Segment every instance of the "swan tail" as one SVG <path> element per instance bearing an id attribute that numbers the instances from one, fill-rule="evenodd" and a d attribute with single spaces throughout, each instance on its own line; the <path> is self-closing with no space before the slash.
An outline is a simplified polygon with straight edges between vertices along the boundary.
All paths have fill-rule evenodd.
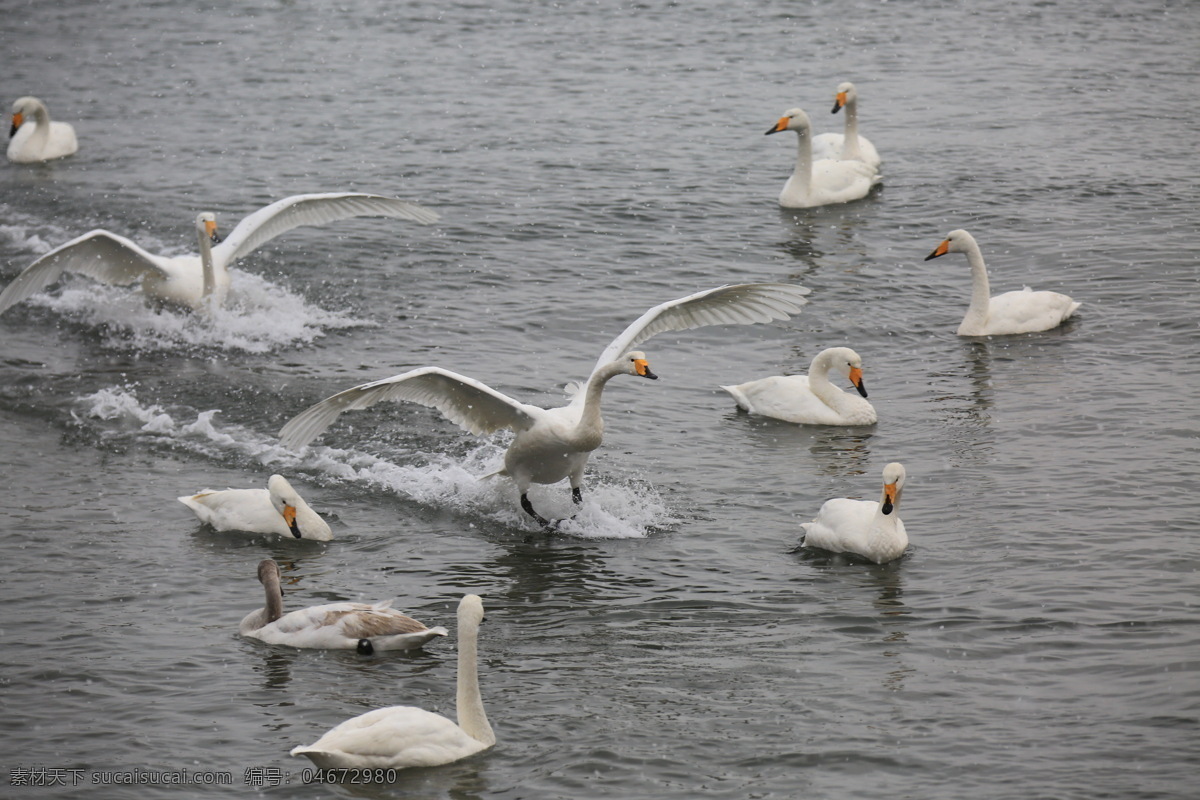
<path id="1" fill-rule="evenodd" d="M 750 402 L 738 386 L 727 385 L 723 385 L 718 388 L 720 388 L 730 394 L 739 408 L 747 412 L 751 411 Z"/>

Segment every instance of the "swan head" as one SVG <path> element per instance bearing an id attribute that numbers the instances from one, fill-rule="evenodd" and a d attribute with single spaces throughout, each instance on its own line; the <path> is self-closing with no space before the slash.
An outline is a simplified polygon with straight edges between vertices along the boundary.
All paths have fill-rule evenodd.
<path id="1" fill-rule="evenodd" d="M 481 598 L 477 595 L 471 594 L 466 594 L 460 601 L 457 613 L 457 619 L 460 627 L 465 625 L 478 626 L 484 619 L 484 609 Z"/>
<path id="2" fill-rule="evenodd" d="M 12 117 L 10 131 L 10 138 L 14 136 L 24 122 L 26 116 L 31 115 L 36 116 L 39 109 L 44 111 L 45 107 L 37 98 L 30 96 L 25 96 L 17 99 L 13 104 L 12 109 Z"/>
<path id="3" fill-rule="evenodd" d="M 221 239 L 218 233 L 218 228 L 215 214 L 211 212 L 202 212 L 196 216 L 196 229 L 201 236 L 206 237 L 214 244 L 220 243 Z"/>
<path id="4" fill-rule="evenodd" d="M 640 351 L 631 351 L 624 356 L 623 360 L 625 364 L 625 371 L 629 374 L 654 380 L 658 380 L 658 376 L 651 371 L 649 367 L 647 358 L 645 353 Z"/>
<path id="5" fill-rule="evenodd" d="M 263 559 L 258 566 L 257 573 L 259 582 L 265 586 L 273 583 L 278 587 L 281 577 L 279 567 L 275 561 L 271 559 Z M 279 594 L 282 596 L 282 589 Z"/>
<path id="6" fill-rule="evenodd" d="M 849 380 L 863 398 L 868 396 L 863 379 L 863 365 L 862 358 L 852 349 L 846 347 L 828 348 L 817 356 L 828 365 L 828 369 L 836 369 Z"/>
<path id="7" fill-rule="evenodd" d="M 766 131 L 764 135 L 768 135 L 788 130 L 796 131 L 800 135 L 805 135 L 811 131 L 811 123 L 806 113 L 801 108 L 792 108 L 785 112 L 773 127 Z"/>
<path id="8" fill-rule="evenodd" d="M 831 113 L 836 113 L 847 105 L 856 101 L 857 98 L 855 86 L 850 82 L 843 82 L 836 87 L 835 99 L 835 103 Z"/>
<path id="9" fill-rule="evenodd" d="M 950 253 L 960 253 L 967 252 L 973 248 L 977 248 L 977 244 L 971 234 L 965 230 L 959 229 L 950 232 L 947 236 L 924 260 L 929 260 Z"/>
<path id="10" fill-rule="evenodd" d="M 298 494 L 283 476 L 276 474 L 271 476 L 268 482 L 268 490 L 271 502 L 276 511 L 283 517 L 292 534 L 296 538 L 303 538 L 296 520 L 300 499 Z"/>
<path id="11" fill-rule="evenodd" d="M 884 515 L 890 515 L 899 504 L 906 475 L 903 465 L 898 462 L 892 462 L 885 466 L 883 473 L 883 498 L 881 504 L 881 510 Z"/>

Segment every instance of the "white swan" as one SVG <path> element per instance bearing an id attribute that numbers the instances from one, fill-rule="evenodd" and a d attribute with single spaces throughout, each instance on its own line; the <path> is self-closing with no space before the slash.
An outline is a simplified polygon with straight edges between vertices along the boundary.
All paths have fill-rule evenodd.
<path id="1" fill-rule="evenodd" d="M 210 211 L 199 214 L 195 222 L 200 254 L 170 257 L 151 254 L 127 238 L 98 229 L 71 240 L 39 258 L 18 275 L 0 294 L 0 313 L 56 281 L 64 271 L 77 272 L 111 285 L 127 285 L 140 282 L 143 293 L 152 301 L 199 310 L 208 302 L 223 305 L 230 281 L 228 266 L 273 238 L 301 225 L 319 225 L 352 217 L 377 216 L 407 219 L 422 223 L 434 222 L 439 216 L 419 206 L 395 198 L 359 193 L 325 193 L 292 196 L 268 205 L 243 219 L 224 242 L 219 241 L 215 216 Z"/>
<path id="2" fill-rule="evenodd" d="M 959 229 L 951 232 L 925 259 L 927 261 L 951 252 L 966 254 L 972 273 L 973 286 L 971 300 L 966 314 L 956 333 L 961 336 L 978 336 L 1016 334 L 1044 331 L 1059 326 L 1082 305 L 1066 295 L 1049 291 L 1034 291 L 1027 287 L 1020 291 L 1011 291 L 991 297 L 986 266 L 977 242 L 967 231 Z"/>
<path id="3" fill-rule="evenodd" d="M 395 706 L 374 710 L 342 722 L 327 732 L 311 745 L 294 747 L 290 752 L 291 756 L 304 755 L 322 769 L 342 768 L 391 769 L 438 766 L 456 761 L 492 747 L 497 740 L 485 714 L 479 687 L 477 667 L 477 639 L 479 627 L 484 617 L 482 601 L 477 595 L 465 595 L 459 603 L 457 618 L 458 629 L 457 684 L 456 705 L 458 724 L 441 715 L 410 706 Z"/>
<path id="4" fill-rule="evenodd" d="M 814 159 L 859 160 L 878 169 L 881 163 L 881 159 L 873 144 L 866 137 L 858 135 L 857 106 L 857 94 L 854 84 L 846 81 L 837 86 L 832 114 L 845 108 L 845 122 L 844 133 L 825 133 L 814 136 L 812 146 Z"/>
<path id="5" fill-rule="evenodd" d="M 747 324 L 788 318 L 799 311 L 809 290 L 790 284 L 741 284 L 715 288 L 658 305 L 633 322 L 604 350 L 586 383 L 567 406 L 545 409 L 519 402 L 471 378 L 436 367 L 423 367 L 397 376 L 353 387 L 322 401 L 294 417 L 279 431 L 283 445 L 298 449 L 322 433 L 343 411 L 366 408 L 382 400 L 407 400 L 435 408 L 466 431 L 481 436 L 506 427 L 517 433 L 505 455 L 504 469 L 492 474 L 511 476 L 520 492 L 521 507 L 542 525 L 551 524 L 534 510 L 526 494 L 532 483 L 551 484 L 569 477 L 573 500 L 581 504 L 583 476 L 589 453 L 601 444 L 604 425 L 600 412 L 601 396 L 607 382 L 621 373 L 655 379 L 642 352 L 628 350 L 658 333 L 718 324 Z"/>
<path id="6" fill-rule="evenodd" d="M 15 101 L 12 107 L 12 117 L 7 155 L 8 160 L 17 163 L 31 163 L 47 161 L 72 155 L 78 148 L 75 132 L 70 124 L 51 120 L 46 106 L 36 97 L 24 96 Z"/>
<path id="7" fill-rule="evenodd" d="M 737 385 L 720 386 L 735 399 L 739 407 L 749 412 L 793 423 L 827 425 L 870 425 L 877 422 L 876 410 L 866 399 L 867 393 L 862 376 L 862 358 L 850 348 L 837 347 L 823 350 L 812 359 L 808 375 L 772 376 Z M 857 397 L 842 390 L 830 382 L 829 375 L 835 370 L 847 377 L 862 397 Z"/>
<path id="8" fill-rule="evenodd" d="M 264 587 L 266 606 L 250 613 L 240 622 L 239 633 L 244 637 L 257 639 L 269 644 L 318 649 L 353 649 L 363 655 L 371 655 L 377 651 L 418 649 L 434 638 L 447 635 L 447 630 L 440 626 L 428 628 L 420 622 L 389 607 L 392 601 L 371 604 L 342 602 L 313 606 L 283 614 L 279 567 L 274 560 L 266 559 L 258 565 L 258 578 Z"/>
<path id="9" fill-rule="evenodd" d="M 807 115 L 801 108 L 787 110 L 766 135 L 791 130 L 798 134 L 798 151 L 794 171 L 779 196 L 779 205 L 790 208 L 803 208 L 848 202 L 866 197 L 873 185 L 881 180 L 876 168 L 860 161 L 845 161 L 826 159 L 813 162 L 811 124 Z"/>
<path id="10" fill-rule="evenodd" d="M 898 511 L 906 475 L 904 467 L 899 462 L 888 463 L 883 472 L 883 489 L 880 502 L 841 498 L 826 500 L 814 521 L 800 525 L 805 530 L 800 546 L 821 549 L 837 553 L 853 553 L 880 564 L 893 560 L 901 556 L 908 544 L 908 537 Z"/>
<path id="11" fill-rule="evenodd" d="M 281 475 L 275 474 L 268 479 L 268 489 L 229 489 L 221 491 L 206 490 L 194 495 L 177 497 L 179 501 L 193 510 L 199 519 L 220 531 L 234 530 L 255 533 L 268 533 L 320 541 L 329 541 L 334 537 L 329 526 L 299 495 Z"/>

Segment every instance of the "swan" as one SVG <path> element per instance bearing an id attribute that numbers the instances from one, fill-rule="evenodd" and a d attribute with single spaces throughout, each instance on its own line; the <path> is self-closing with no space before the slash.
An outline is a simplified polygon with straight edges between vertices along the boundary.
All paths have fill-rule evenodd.
<path id="1" fill-rule="evenodd" d="M 153 302 L 200 310 L 209 302 L 223 306 L 230 282 L 228 266 L 284 232 L 303 225 L 317 225 L 358 216 L 379 216 L 408 219 L 424 224 L 438 220 L 438 215 L 417 205 L 393 198 L 361 193 L 323 193 L 291 196 L 266 206 L 243 219 L 222 243 L 217 235 L 216 216 L 211 212 L 202 212 L 194 220 L 200 254 L 171 257 L 152 254 L 128 239 L 99 228 L 74 239 L 45 254 L 23 270 L 0 294 L 0 313 L 56 281 L 64 271 L 77 272 L 107 284 L 126 285 L 140 282 L 143 293 Z"/>
<path id="2" fill-rule="evenodd" d="M 824 133 L 813 137 L 813 159 L 857 160 L 868 164 L 878 169 L 881 163 L 881 159 L 872 143 L 865 137 L 858 135 L 857 108 L 857 93 L 853 83 L 843 82 L 836 88 L 835 101 L 832 113 L 845 109 L 845 124 L 844 133 Z"/>
<path id="3" fill-rule="evenodd" d="M 239 633 L 244 637 L 257 639 L 268 644 L 317 649 L 353 649 L 363 655 L 371 655 L 377 651 L 418 649 L 436 637 L 447 635 L 447 630 L 440 626 L 428 628 L 420 622 L 390 608 L 391 600 L 373 604 L 341 602 L 313 606 L 284 614 L 279 567 L 275 561 L 267 558 L 258 564 L 258 579 L 265 588 L 266 606 L 250 613 L 240 622 Z"/>
<path id="4" fill-rule="evenodd" d="M 807 114 L 799 107 L 787 111 L 765 135 L 791 130 L 798 134 L 798 150 L 795 168 L 779 196 L 779 205 L 790 208 L 803 208 L 842 203 L 863 198 L 881 178 L 876 168 L 860 161 L 842 161 L 829 159 L 813 160 L 811 124 Z"/>
<path id="5" fill-rule="evenodd" d="M 950 253 L 965 253 L 972 272 L 973 285 L 971 301 L 965 316 L 957 331 L 958 336 L 978 336 L 1016 334 L 1044 331 L 1058 326 L 1074 314 L 1082 304 L 1063 294 L 1049 291 L 1034 291 L 1027 287 L 1019 291 L 1011 291 L 991 297 L 986 267 L 978 244 L 970 233 L 962 229 L 953 231 L 926 257 L 926 261 Z"/>
<path id="6" fill-rule="evenodd" d="M 908 544 L 908 537 L 898 511 L 906 475 L 903 465 L 893 461 L 883 468 L 883 494 L 878 502 L 843 498 L 826 500 L 814 521 L 800 525 L 805 531 L 801 539 L 801 547 L 817 548 L 837 553 L 854 553 L 881 565 L 901 556 Z"/>
<path id="7" fill-rule="evenodd" d="M 284 425 L 279 434 L 284 447 L 299 448 L 316 438 L 344 411 L 366 408 L 382 400 L 405 400 L 436 408 L 451 421 L 472 434 L 485 435 L 506 427 L 517 434 L 506 451 L 503 469 L 489 475 L 510 476 L 519 490 L 521 508 L 543 526 L 552 527 L 551 523 L 535 511 L 527 495 L 531 483 L 552 484 L 569 477 L 573 502 L 581 503 L 584 472 L 590 452 L 600 446 L 604 427 L 600 412 L 601 395 L 609 379 L 624 374 L 656 379 L 643 352 L 629 349 L 658 333 L 718 324 L 747 324 L 787 318 L 799 311 L 809 290 L 796 285 L 763 283 L 721 286 L 660 304 L 644 313 L 605 348 L 584 386 L 574 388 L 574 395 L 568 406 L 546 409 L 519 402 L 472 378 L 437 367 L 426 366 L 396 376 L 353 387 L 311 406 Z"/>
<path id="8" fill-rule="evenodd" d="M 304 755 L 322 769 L 341 768 L 394 769 L 437 766 L 457 761 L 492 747 L 497 740 L 486 716 L 479 688 L 477 658 L 477 639 L 479 627 L 484 618 L 484 610 L 480 596 L 468 594 L 460 601 L 457 614 L 458 634 L 457 694 L 456 701 L 458 724 L 441 715 L 410 706 L 394 706 L 374 710 L 342 722 L 327 732 L 311 745 L 294 747 L 290 752 L 291 756 Z"/>
<path id="9" fill-rule="evenodd" d="M 876 409 L 865 399 L 868 395 L 863 381 L 862 359 L 854 350 L 844 347 L 824 349 L 812 359 L 808 375 L 772 376 L 741 384 L 719 387 L 731 394 L 739 408 L 749 412 L 793 423 L 827 425 L 870 425 L 877 422 Z M 862 397 L 855 397 L 831 383 L 828 376 L 835 370 L 848 378 Z"/>
<path id="10" fill-rule="evenodd" d="M 33 163 L 47 161 L 73 155 L 78 148 L 74 127 L 67 123 L 51 121 L 48 111 L 43 102 L 33 96 L 24 96 L 15 101 L 12 107 L 12 117 L 7 157 L 11 161 L 17 163 Z"/>
<path id="11" fill-rule="evenodd" d="M 194 495 L 177 497 L 179 501 L 191 509 L 201 521 L 220 531 L 234 530 L 255 533 L 270 533 L 320 541 L 331 541 L 333 536 L 329 525 L 301 498 L 284 477 L 275 473 L 268 479 L 268 489 L 229 489 L 221 491 L 206 490 Z"/>

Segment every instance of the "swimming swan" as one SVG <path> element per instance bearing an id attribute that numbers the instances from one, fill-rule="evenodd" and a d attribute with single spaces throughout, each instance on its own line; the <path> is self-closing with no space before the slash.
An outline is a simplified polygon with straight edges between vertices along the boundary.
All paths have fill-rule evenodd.
<path id="1" fill-rule="evenodd" d="M 810 119 L 802 109 L 794 108 L 787 111 L 765 135 L 791 130 L 798 134 L 798 151 L 794 171 L 779 196 L 779 205 L 790 208 L 803 208 L 848 202 L 863 198 L 881 178 L 874 166 L 858 161 L 823 159 L 813 162 Z"/>
<path id="2" fill-rule="evenodd" d="M 12 116 L 7 156 L 10 161 L 17 163 L 36 163 L 60 158 L 74 154 L 78 148 L 75 132 L 70 124 L 51 120 L 46 106 L 36 97 L 24 96 L 15 101 L 12 107 Z"/>
<path id="3" fill-rule="evenodd" d="M 194 495 L 177 497 L 179 501 L 193 510 L 199 519 L 220 531 L 234 530 L 255 533 L 269 533 L 320 541 L 330 541 L 333 537 L 330 527 L 299 495 L 281 475 L 275 474 L 268 479 L 268 489 L 229 489 L 221 491 L 206 490 Z"/>
<path id="4" fill-rule="evenodd" d="M 857 91 L 851 82 L 843 82 L 836 88 L 835 101 L 832 113 L 845 109 L 845 122 L 844 133 L 824 133 L 814 136 L 812 146 L 814 159 L 859 160 L 879 169 L 881 159 L 872 143 L 865 137 L 858 135 L 857 108 Z"/>
<path id="5" fill-rule="evenodd" d="M 788 318 L 799 311 L 809 290 L 792 284 L 730 284 L 657 305 L 633 322 L 604 350 L 587 381 L 566 406 L 548 409 L 521 403 L 472 378 L 431 366 L 347 389 L 312 406 L 288 422 L 279 433 L 284 447 L 301 448 L 329 427 L 342 412 L 366 408 L 382 400 L 405 400 L 436 408 L 450 420 L 472 434 L 485 435 L 506 427 L 517 434 L 505 453 L 504 469 L 492 474 L 511 477 L 518 487 L 522 509 L 545 527 L 551 523 L 535 511 L 526 494 L 532 483 L 552 484 L 569 477 L 573 501 L 581 504 L 584 472 L 590 452 L 600 446 L 604 427 L 600 412 L 601 395 L 609 379 L 625 373 L 655 380 L 644 353 L 630 349 L 658 333 L 718 324 L 748 324 Z"/>
<path id="6" fill-rule="evenodd" d="M 856 554 L 880 564 L 893 560 L 901 556 L 908 544 L 908 537 L 898 511 L 906 475 L 904 467 L 899 462 L 888 463 L 883 472 L 883 489 L 880 502 L 841 498 L 830 499 L 823 504 L 814 521 L 800 525 L 805 530 L 800 546 L 821 549 L 837 553 L 847 552 Z"/>
<path id="7" fill-rule="evenodd" d="M 317 225 L 360 216 L 380 216 L 407 219 L 422 223 L 434 222 L 439 216 L 419 206 L 395 198 L 359 193 L 325 193 L 292 196 L 268 205 L 243 219 L 224 242 L 219 242 L 215 215 L 206 211 L 198 215 L 195 222 L 200 254 L 169 257 L 151 254 L 127 238 L 98 229 L 71 240 L 39 258 L 18 275 L 0 295 L 0 313 L 56 281 L 64 271 L 77 272 L 107 284 L 126 285 L 140 282 L 143 293 L 151 300 L 200 310 L 208 301 L 223 306 L 230 282 L 228 266 L 277 236 L 301 225 Z"/>
<path id="8" fill-rule="evenodd" d="M 309 746 L 297 746 L 290 751 L 291 756 L 304 755 L 322 769 L 341 768 L 394 769 L 437 766 L 454 762 L 492 747 L 497 740 L 485 714 L 479 687 L 477 667 L 477 635 L 484 613 L 481 599 L 475 595 L 465 595 L 460 602 L 457 615 L 458 633 L 458 652 L 456 705 L 458 725 L 441 715 L 410 706 L 395 706 L 374 710 L 345 721 L 334 727 Z"/>
<path id="9" fill-rule="evenodd" d="M 925 259 L 927 261 L 950 252 L 966 254 L 972 273 L 973 286 L 971 300 L 966 314 L 956 333 L 961 336 L 978 336 L 1015 334 L 1044 331 L 1059 326 L 1082 305 L 1066 295 L 1049 291 L 1032 291 L 1028 286 L 1020 291 L 1011 291 L 991 297 L 986 266 L 977 242 L 967 231 L 959 229 L 951 232 Z"/>
<path id="10" fill-rule="evenodd" d="M 827 425 L 871 425 L 877 422 L 876 409 L 865 399 L 868 395 L 863 381 L 862 358 L 850 348 L 838 347 L 823 350 L 812 359 L 808 375 L 773 376 L 735 385 L 721 387 L 733 397 L 739 407 L 749 412 L 793 423 Z M 829 375 L 835 370 L 847 377 L 862 397 L 857 397 L 842 390 L 830 382 Z"/>
<path id="11" fill-rule="evenodd" d="M 250 613 L 240 623 L 239 632 L 242 636 L 257 639 L 269 644 L 318 649 L 353 649 L 363 655 L 370 655 L 377 651 L 418 649 L 434 638 L 447 635 L 447 630 L 440 626 L 431 628 L 389 607 L 392 601 L 371 604 L 342 602 L 313 606 L 284 614 L 279 568 L 275 561 L 268 559 L 259 562 L 258 579 L 265 588 L 266 606 Z"/>

